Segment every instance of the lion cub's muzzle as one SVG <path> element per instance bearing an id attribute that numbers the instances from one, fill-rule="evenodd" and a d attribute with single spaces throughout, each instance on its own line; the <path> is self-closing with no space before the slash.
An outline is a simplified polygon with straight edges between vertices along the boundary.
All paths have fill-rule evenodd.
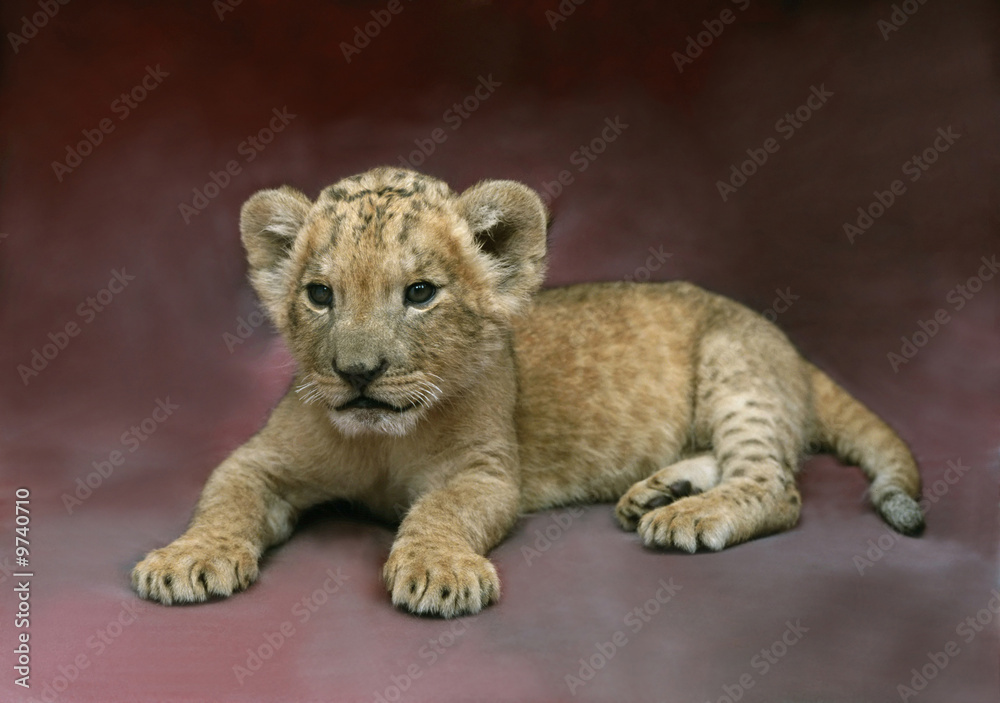
<path id="1" fill-rule="evenodd" d="M 377 399 L 362 395 L 360 395 L 352 400 L 337 407 L 338 411 L 353 409 L 372 409 L 383 410 L 401 413 L 416 407 L 416 403 L 403 407 L 398 407 Z"/>
<path id="2" fill-rule="evenodd" d="M 336 407 L 336 410 L 341 411 L 354 409 L 369 410 L 381 410 L 402 413 L 416 406 L 412 403 L 402 407 L 365 394 L 370 385 L 384 374 L 389 365 L 388 361 L 383 359 L 377 365 L 369 366 L 358 364 L 342 368 L 334 360 L 333 367 L 338 376 L 346 382 L 358 395 L 352 399 Z"/>
<path id="3" fill-rule="evenodd" d="M 358 393 L 363 395 L 365 390 L 371 383 L 384 374 L 389 364 L 387 360 L 383 359 L 377 365 L 371 366 L 366 366 L 363 364 L 356 364 L 342 368 L 338 365 L 336 360 L 332 363 L 336 373 L 354 389 Z"/>

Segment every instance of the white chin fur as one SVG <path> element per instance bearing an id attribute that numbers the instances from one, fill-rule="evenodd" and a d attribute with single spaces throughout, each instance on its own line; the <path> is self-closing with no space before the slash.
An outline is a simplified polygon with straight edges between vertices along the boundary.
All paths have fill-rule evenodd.
<path id="1" fill-rule="evenodd" d="M 367 409 L 342 411 L 330 410 L 328 415 L 333 425 L 345 435 L 353 437 L 368 434 L 377 434 L 395 436 L 403 436 L 409 433 L 417 423 L 419 410 L 415 409 L 402 413 L 397 413 Z"/>

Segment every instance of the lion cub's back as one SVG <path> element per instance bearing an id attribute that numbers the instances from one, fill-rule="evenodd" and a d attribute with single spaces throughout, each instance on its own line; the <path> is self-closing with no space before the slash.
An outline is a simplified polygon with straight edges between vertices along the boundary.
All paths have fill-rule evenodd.
<path id="1" fill-rule="evenodd" d="M 692 404 L 693 362 L 699 328 L 708 308 L 718 306 L 720 298 L 687 283 L 633 284 L 621 282 L 577 285 L 539 293 L 532 311 L 514 327 L 519 383 L 518 426 L 524 481 L 524 509 L 531 510 L 572 500 L 611 500 L 654 467 L 671 462 L 688 439 Z"/>

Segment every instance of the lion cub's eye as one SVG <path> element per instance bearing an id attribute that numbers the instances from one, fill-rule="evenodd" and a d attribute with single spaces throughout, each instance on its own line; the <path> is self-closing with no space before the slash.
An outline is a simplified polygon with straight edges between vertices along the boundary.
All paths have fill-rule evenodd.
<path id="1" fill-rule="evenodd" d="M 437 290 L 433 284 L 423 281 L 412 284 L 405 290 L 405 301 L 411 304 L 424 304 L 430 301 L 434 296 Z"/>
<path id="2" fill-rule="evenodd" d="M 307 292 L 310 299 L 314 304 L 321 306 L 328 306 L 331 304 L 333 297 L 332 289 L 327 286 L 320 284 L 309 284 L 307 287 Z"/>

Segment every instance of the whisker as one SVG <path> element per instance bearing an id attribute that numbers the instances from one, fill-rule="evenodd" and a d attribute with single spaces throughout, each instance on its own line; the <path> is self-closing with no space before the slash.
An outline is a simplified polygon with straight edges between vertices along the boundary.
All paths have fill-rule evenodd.
<path id="1" fill-rule="evenodd" d="M 299 386 L 295 389 L 298 393 L 302 393 L 304 391 L 308 388 L 316 385 L 316 381 L 310 381 Z"/>
<path id="2" fill-rule="evenodd" d="M 429 387 L 425 387 L 425 393 L 431 398 L 433 402 L 437 402 L 440 397 L 440 392 L 433 389 Z"/>
<path id="3" fill-rule="evenodd" d="M 419 395 L 418 391 L 409 391 L 406 395 L 406 405 L 420 405 L 425 404 L 425 399 Z"/>
<path id="4" fill-rule="evenodd" d="M 409 390 L 408 393 L 411 397 L 415 397 L 424 405 L 428 404 L 428 398 L 426 394 L 420 386 Z"/>
<path id="5" fill-rule="evenodd" d="M 322 391 L 319 389 L 315 389 L 312 391 L 303 398 L 303 402 L 307 404 L 312 404 L 316 400 L 322 395 Z"/>
<path id="6" fill-rule="evenodd" d="M 422 386 L 435 397 L 435 400 L 442 395 L 441 388 L 436 384 L 427 380 L 428 379 L 422 379 L 421 382 Z"/>

